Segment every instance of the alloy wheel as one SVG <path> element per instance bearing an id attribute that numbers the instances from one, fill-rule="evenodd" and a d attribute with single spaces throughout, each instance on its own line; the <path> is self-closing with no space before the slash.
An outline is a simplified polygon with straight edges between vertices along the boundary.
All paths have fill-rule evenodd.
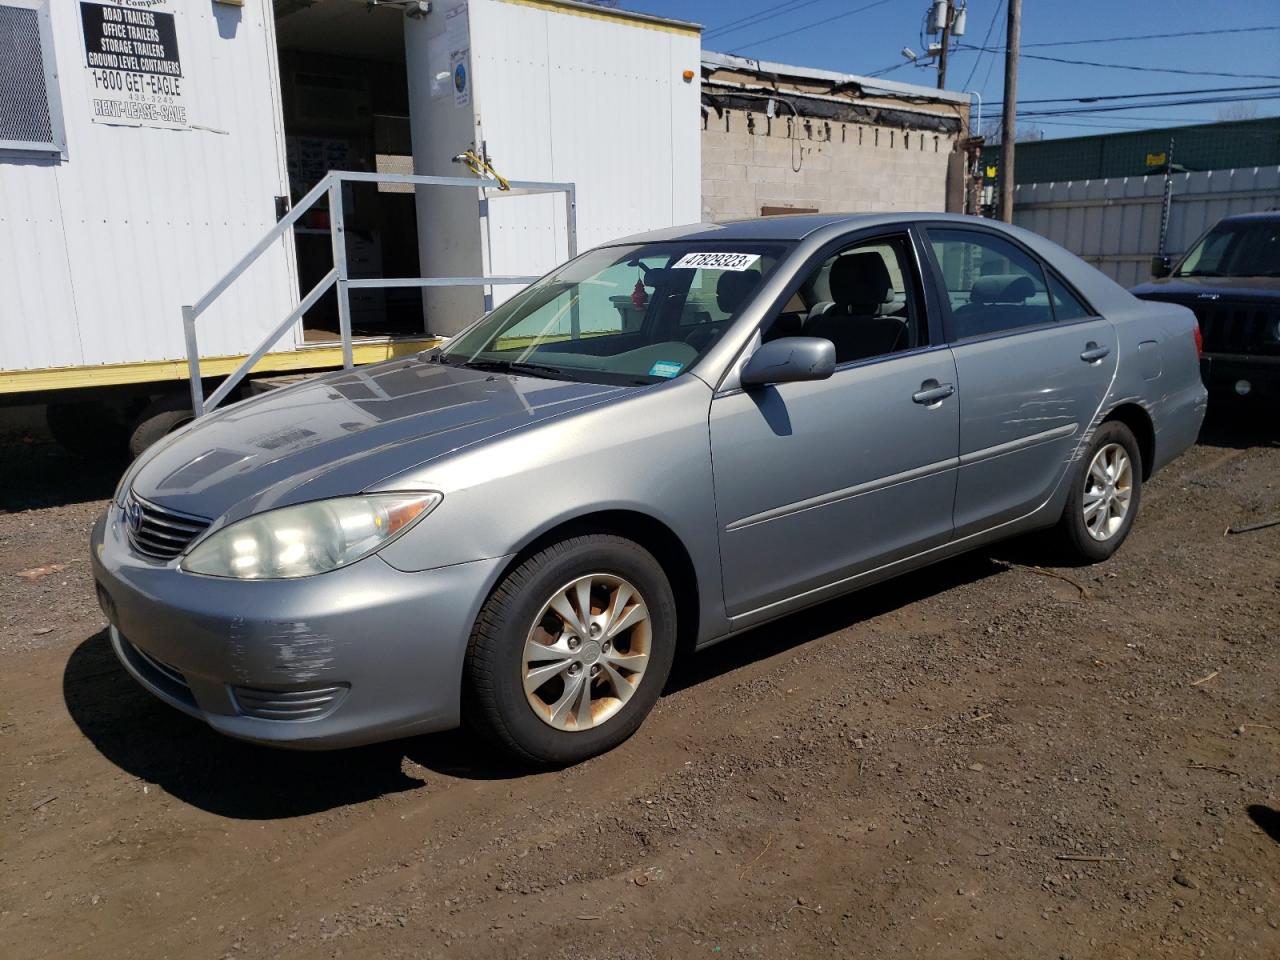
<path id="1" fill-rule="evenodd" d="M 579 577 L 555 592 L 543 605 L 527 637 L 522 659 L 524 691 L 535 714 L 550 726 L 563 731 L 584 731 L 604 724 L 622 708 L 638 688 L 648 663 L 652 637 L 652 626 L 647 604 L 636 587 L 625 579 L 611 574 L 595 573 Z"/>
<path id="2" fill-rule="evenodd" d="M 1086 475 L 1083 499 L 1083 517 L 1087 530 L 1096 541 L 1110 540 L 1122 527 L 1128 514 L 1133 492 L 1133 468 L 1131 459 L 1123 446 L 1116 443 L 1109 443 L 1100 448 L 1093 457 Z"/>

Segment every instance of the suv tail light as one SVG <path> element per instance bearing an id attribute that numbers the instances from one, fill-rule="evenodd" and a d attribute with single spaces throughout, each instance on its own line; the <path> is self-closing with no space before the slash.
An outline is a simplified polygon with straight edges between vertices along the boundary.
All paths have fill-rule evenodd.
<path id="1" fill-rule="evenodd" d="M 1194 338 L 1198 359 L 1203 357 L 1204 340 L 1202 331 L 1198 321 L 1197 321 L 1194 327 Z"/>

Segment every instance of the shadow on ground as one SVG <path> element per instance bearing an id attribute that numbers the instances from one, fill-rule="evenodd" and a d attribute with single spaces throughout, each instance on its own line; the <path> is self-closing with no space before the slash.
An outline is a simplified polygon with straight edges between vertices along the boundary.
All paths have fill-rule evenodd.
<path id="1" fill-rule="evenodd" d="M 1280 420 L 1275 415 L 1274 408 L 1267 404 L 1254 401 L 1241 401 L 1228 397 L 1215 396 L 1211 398 L 1207 415 L 1198 440 L 1199 445 L 1236 449 L 1245 449 L 1253 447 L 1280 447 Z"/>
<path id="2" fill-rule="evenodd" d="M 13 512 L 108 499 L 128 464 L 127 456 L 90 459 L 71 454 L 52 441 L 16 434 L 0 435 L 0 512 Z"/>
<path id="3" fill-rule="evenodd" d="M 243 743 L 215 733 L 204 724 L 164 704 L 142 689 L 118 664 L 104 630 L 83 641 L 72 654 L 63 672 L 63 695 L 68 712 L 82 732 L 107 759 L 126 772 L 156 784 L 176 798 L 211 813 L 237 819 L 262 820 L 301 816 L 422 787 L 429 773 L 474 780 L 517 779 L 533 771 L 509 763 L 479 740 L 461 730 L 341 751 L 296 752 Z M 928 596 L 1000 572 L 1004 567 L 992 557 L 978 555 L 950 561 L 899 579 L 874 591 L 838 599 L 751 631 L 684 661 L 670 681 L 668 692 L 685 689 Z"/>
<path id="4" fill-rule="evenodd" d="M 63 697 L 69 713 L 82 732 L 106 758 L 126 772 L 156 784 L 178 799 L 213 813 L 239 819 L 276 819 L 304 815 L 422 786 L 422 780 L 403 771 L 404 744 L 322 753 L 283 751 L 232 740 L 152 697 L 123 670 L 113 653 L 105 630 L 85 640 L 72 654 L 63 673 Z"/>
<path id="5" fill-rule="evenodd" d="M 1280 844 L 1280 812 L 1273 808 L 1259 804 L 1249 805 L 1246 812 L 1252 822 L 1265 832 L 1272 841 Z"/>

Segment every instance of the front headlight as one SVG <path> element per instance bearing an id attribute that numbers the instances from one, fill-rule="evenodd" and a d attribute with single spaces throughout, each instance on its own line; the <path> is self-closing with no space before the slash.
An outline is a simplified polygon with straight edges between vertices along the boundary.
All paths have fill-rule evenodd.
<path id="1" fill-rule="evenodd" d="M 310 576 L 353 563 L 384 546 L 437 506 L 443 497 L 437 492 L 364 495 L 313 502 L 272 510 L 233 523 L 199 543 L 181 564 L 182 570 L 212 576 L 242 579 L 284 579 Z"/>

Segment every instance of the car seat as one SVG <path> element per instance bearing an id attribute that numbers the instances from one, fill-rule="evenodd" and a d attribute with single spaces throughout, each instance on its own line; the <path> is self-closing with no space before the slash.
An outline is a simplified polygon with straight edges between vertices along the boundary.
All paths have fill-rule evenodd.
<path id="1" fill-rule="evenodd" d="M 716 304 L 719 311 L 726 316 L 726 320 L 695 325 L 691 332 L 684 337 L 684 341 L 700 353 L 704 352 L 720 335 L 729 318 L 736 314 L 762 279 L 762 275 L 755 271 L 724 271 L 718 279 L 716 287 Z"/>
<path id="2" fill-rule="evenodd" d="M 1037 308 L 1026 306 L 1026 300 L 1036 294 L 1035 286 L 1031 278 L 1023 274 L 991 274 L 977 278 L 971 289 L 968 303 L 956 309 L 953 314 L 964 337 L 980 336 L 1013 327 L 1026 325 L 1026 312 Z"/>
<path id="3" fill-rule="evenodd" d="M 831 340 L 836 349 L 836 360 L 840 363 L 891 353 L 909 347 L 909 329 L 905 318 L 885 314 L 885 305 L 892 301 L 893 289 L 891 277 L 882 256 L 875 251 L 864 251 L 840 257 L 832 264 L 829 279 L 832 302 L 815 305 L 804 322 L 803 334 Z"/>

